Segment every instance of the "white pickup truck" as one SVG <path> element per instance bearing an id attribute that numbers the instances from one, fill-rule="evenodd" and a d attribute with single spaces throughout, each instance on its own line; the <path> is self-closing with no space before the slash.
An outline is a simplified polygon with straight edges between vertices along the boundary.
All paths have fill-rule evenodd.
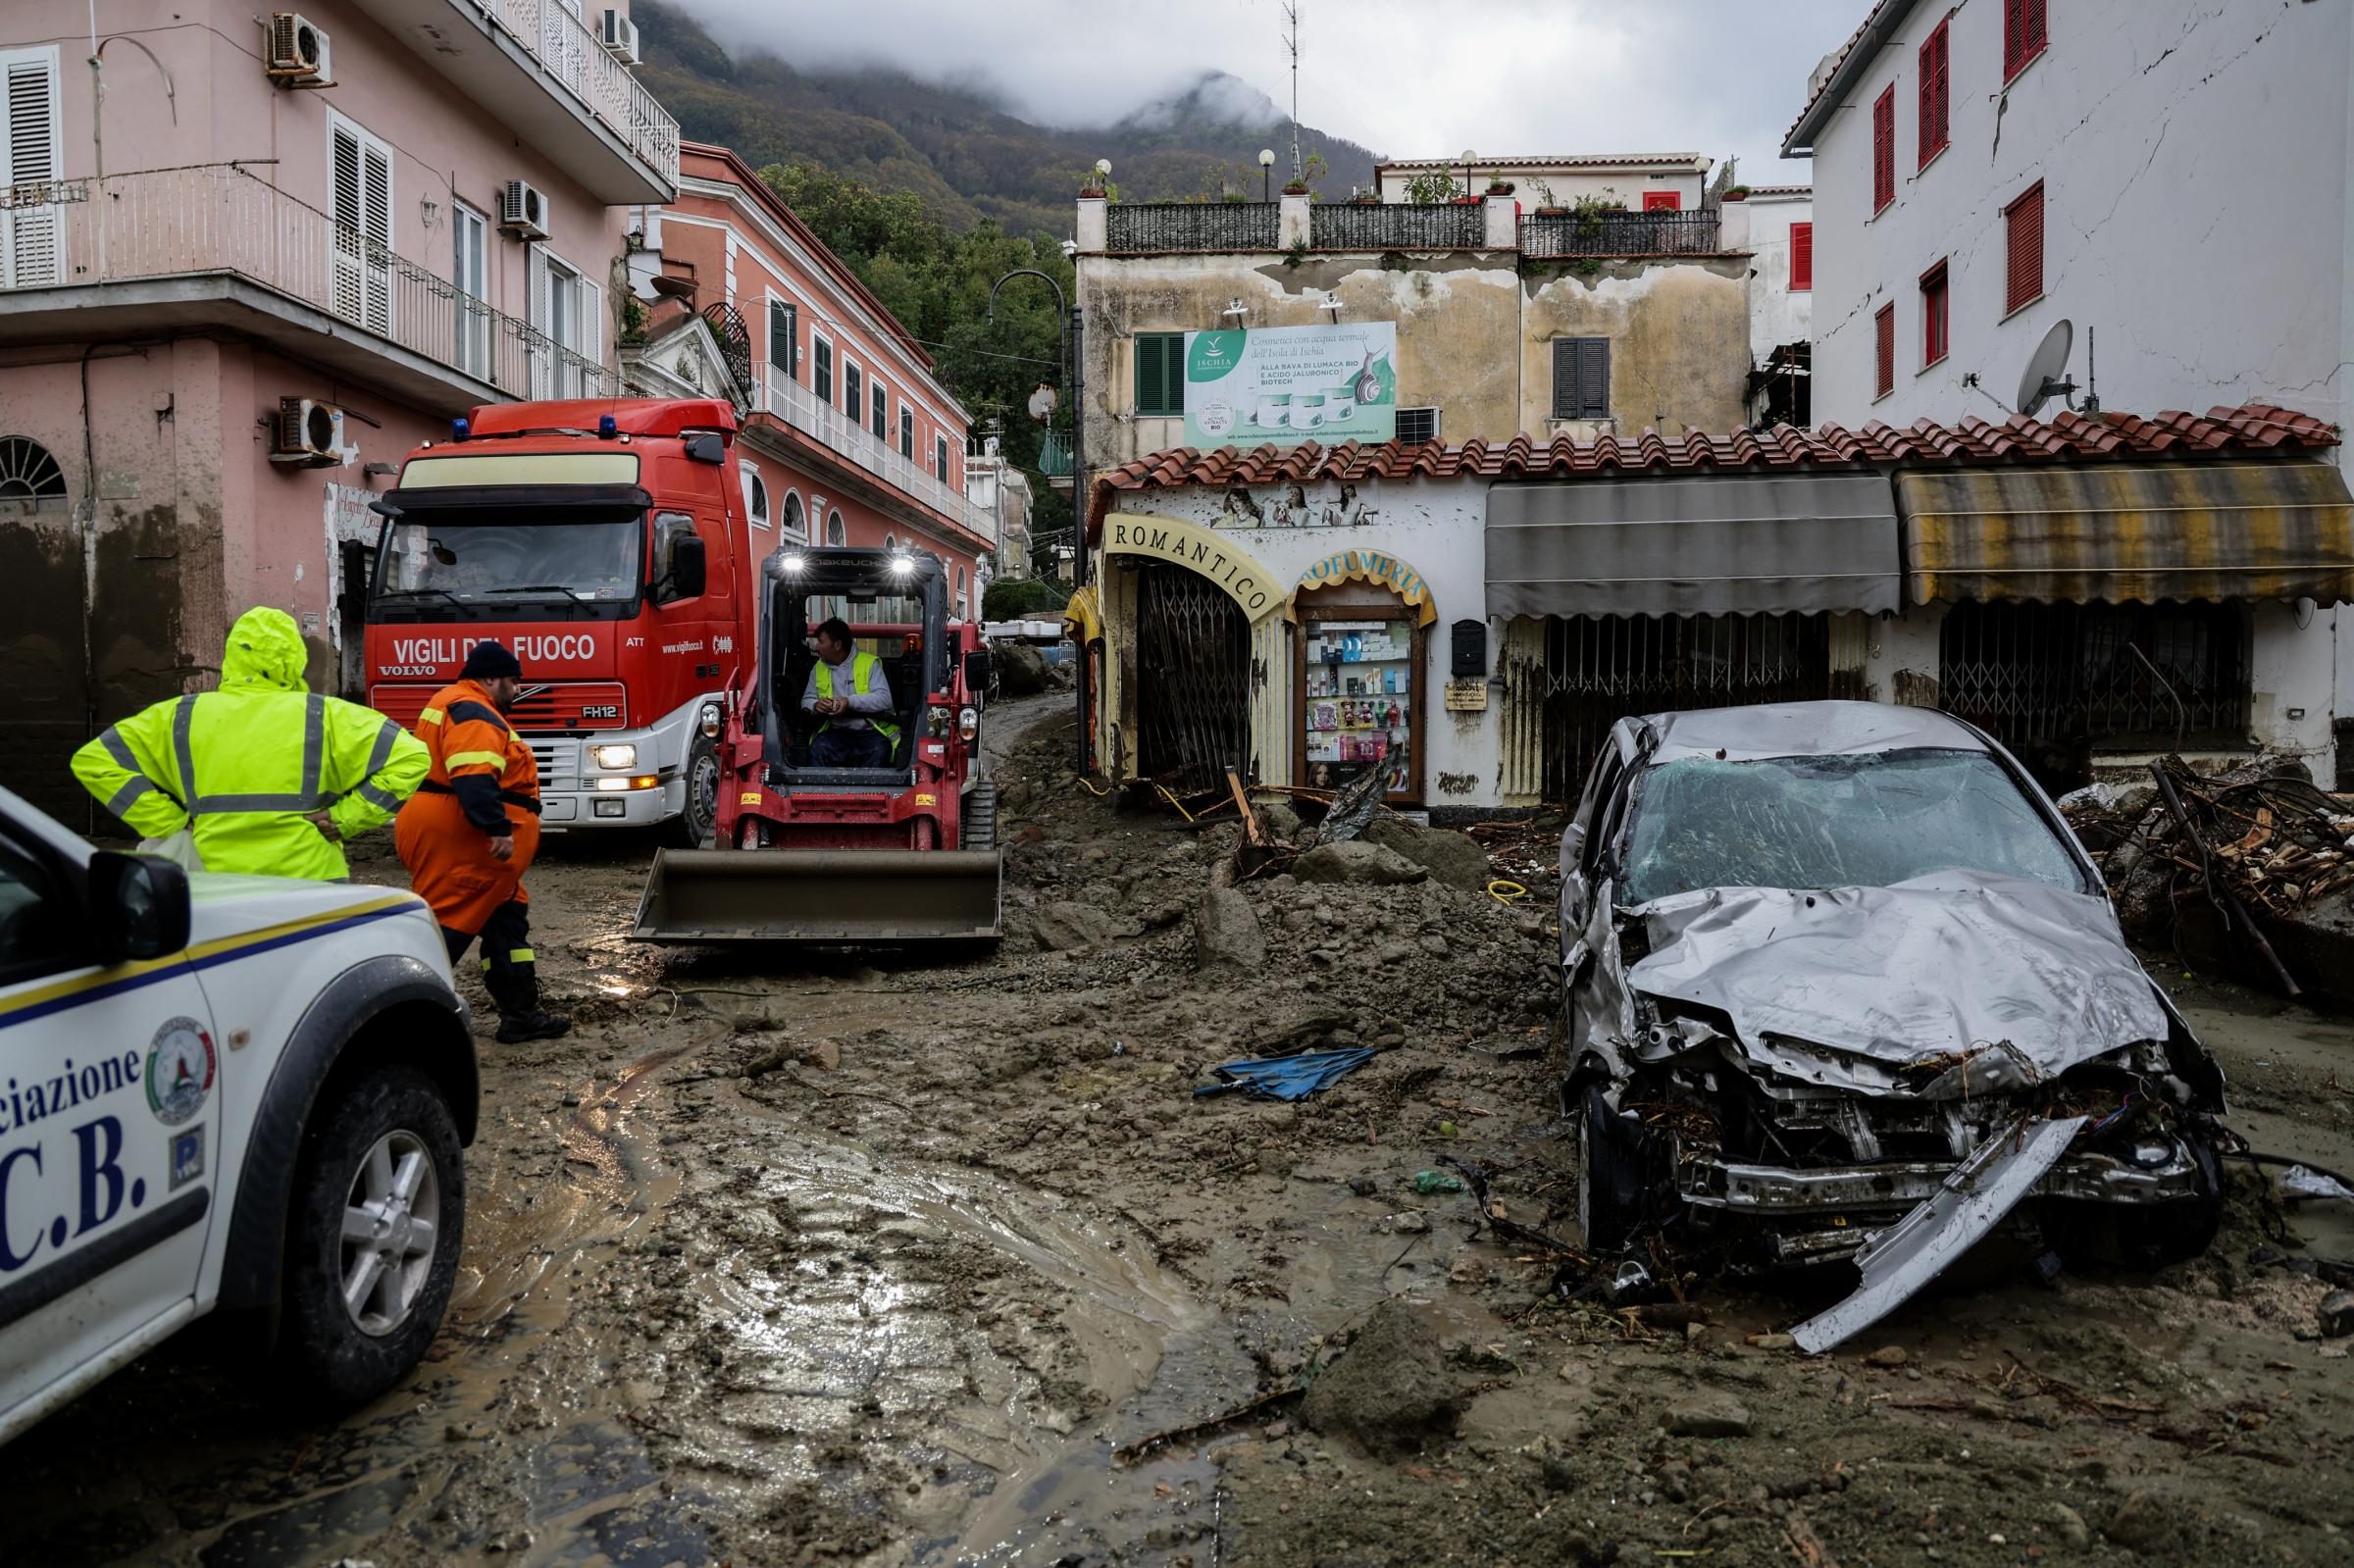
<path id="1" fill-rule="evenodd" d="M 411 894 L 365 885 L 184 873 L 167 859 L 101 851 L 0 788 L 0 1443 L 198 1318 L 215 1311 L 247 1315 L 295 1387 L 328 1403 L 358 1403 L 396 1383 L 432 1341 L 451 1290 L 462 1235 L 465 1146 L 476 1132 L 479 1078 L 471 1027 L 430 912 Z"/>

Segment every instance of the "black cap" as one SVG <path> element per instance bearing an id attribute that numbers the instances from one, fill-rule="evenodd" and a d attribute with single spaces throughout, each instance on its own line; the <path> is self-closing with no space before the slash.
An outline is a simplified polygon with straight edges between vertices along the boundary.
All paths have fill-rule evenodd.
<path id="1" fill-rule="evenodd" d="M 520 679 L 522 674 L 520 663 L 509 649 L 495 640 L 486 640 L 473 645 L 460 672 L 463 679 L 486 680 L 504 678 Z"/>

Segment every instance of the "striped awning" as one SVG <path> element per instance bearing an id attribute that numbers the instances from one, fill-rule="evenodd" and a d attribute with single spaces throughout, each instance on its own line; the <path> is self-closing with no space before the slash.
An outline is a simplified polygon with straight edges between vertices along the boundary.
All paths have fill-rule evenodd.
<path id="1" fill-rule="evenodd" d="M 2354 499 L 2336 467 L 2311 460 L 2136 463 L 2073 467 L 2017 467 L 1910 471 L 1896 477 L 1908 601 L 2136 602 L 2310 598 L 2324 605 L 2354 601 Z"/>

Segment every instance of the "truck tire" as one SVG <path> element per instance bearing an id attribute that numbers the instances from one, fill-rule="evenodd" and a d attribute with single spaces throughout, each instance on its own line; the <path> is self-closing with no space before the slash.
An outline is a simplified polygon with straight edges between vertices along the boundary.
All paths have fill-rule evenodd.
<path id="1" fill-rule="evenodd" d="M 371 1399 L 398 1382 L 419 1360 L 436 1333 L 452 1290 L 463 1236 L 464 1171 L 455 1121 L 440 1087 L 417 1067 L 390 1064 L 332 1086 L 306 1131 L 289 1206 L 280 1353 L 288 1366 L 287 1385 L 309 1400 L 344 1409 Z"/>
<path id="2" fill-rule="evenodd" d="M 997 786 L 992 783 L 982 783 L 975 785 L 963 798 L 960 828 L 960 847 L 969 850 L 987 850 L 997 848 Z"/>
<path id="3" fill-rule="evenodd" d="M 697 849 L 712 847 L 715 837 L 721 774 L 715 740 L 698 733 L 692 739 L 684 770 L 685 803 L 681 816 L 666 826 L 665 838 L 675 847 Z"/>

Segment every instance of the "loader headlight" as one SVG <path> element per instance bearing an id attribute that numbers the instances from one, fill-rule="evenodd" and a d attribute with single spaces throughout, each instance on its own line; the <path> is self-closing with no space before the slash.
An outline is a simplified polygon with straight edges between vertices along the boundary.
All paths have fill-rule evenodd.
<path id="1" fill-rule="evenodd" d="M 589 748 L 592 763 L 599 769 L 614 771 L 626 771 L 637 767 L 638 749 L 634 743 L 608 743 L 593 745 Z"/>
<path id="2" fill-rule="evenodd" d="M 781 558 L 780 565 L 785 574 L 796 576 L 806 568 L 806 557 L 796 554 L 788 554 Z"/>
<path id="3" fill-rule="evenodd" d="M 978 712 L 974 707 L 965 706 L 958 713 L 958 731 L 962 739 L 969 742 L 976 737 L 978 730 Z"/>
<path id="4" fill-rule="evenodd" d="M 705 704 L 701 709 L 698 716 L 698 725 L 702 734 L 707 737 L 716 739 L 720 735 L 722 727 L 722 716 L 720 708 L 715 704 Z"/>
<path id="5" fill-rule="evenodd" d="M 911 575 L 915 568 L 915 564 L 911 558 L 904 555 L 897 555 L 891 560 L 889 570 L 894 577 L 901 577 Z"/>

